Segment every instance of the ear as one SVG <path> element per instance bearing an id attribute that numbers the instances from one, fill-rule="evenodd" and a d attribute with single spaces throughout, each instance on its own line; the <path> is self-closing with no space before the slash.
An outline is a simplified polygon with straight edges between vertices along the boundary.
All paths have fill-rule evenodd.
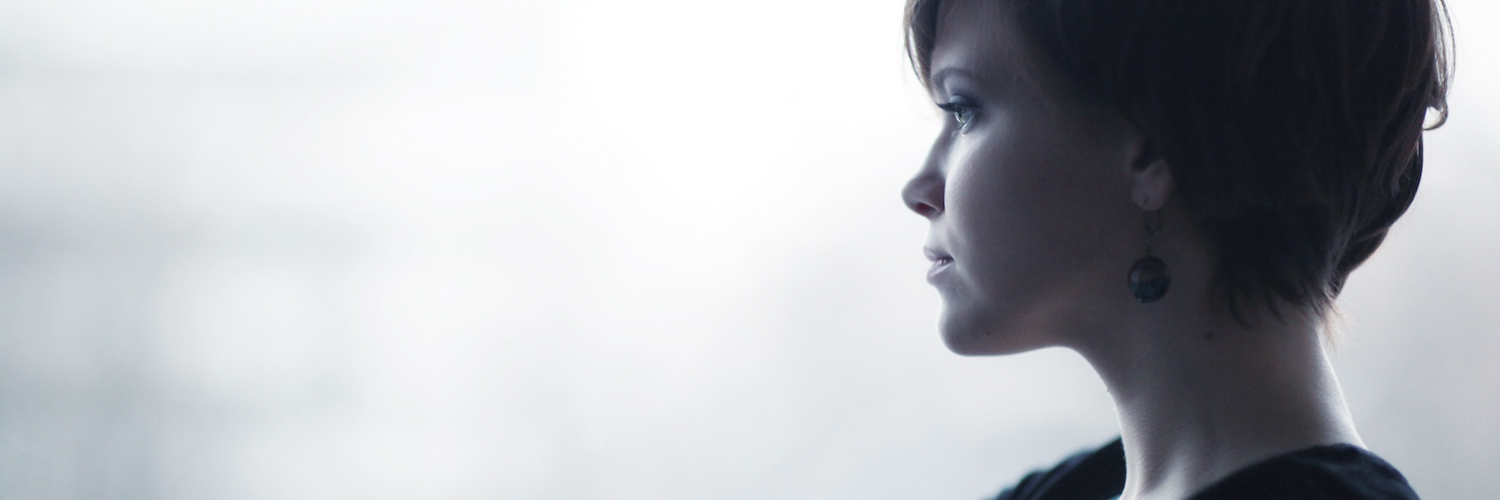
<path id="1" fill-rule="evenodd" d="M 1142 209 L 1149 212 L 1159 210 L 1174 190 L 1174 184 L 1170 168 L 1160 151 L 1144 133 L 1139 133 L 1137 137 L 1128 177 L 1130 183 L 1132 200 Z"/>

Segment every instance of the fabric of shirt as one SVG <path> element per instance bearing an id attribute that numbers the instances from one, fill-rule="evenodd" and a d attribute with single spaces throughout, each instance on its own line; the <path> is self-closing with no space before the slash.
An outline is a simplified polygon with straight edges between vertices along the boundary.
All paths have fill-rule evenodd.
<path id="1" fill-rule="evenodd" d="M 1415 500 L 1419 498 L 1396 469 L 1376 455 L 1355 446 L 1339 444 L 1312 447 L 1279 455 L 1244 468 L 1191 496 L 1189 500 L 1247 500 L 1256 499 L 1315 500 Z M 1000 493 L 996 500 L 1110 500 L 1120 496 L 1125 484 L 1125 461 L 1122 443 L 1118 439 L 1098 449 L 1075 454 L 1049 470 L 1038 470 L 1027 475 L 1016 484 Z"/>

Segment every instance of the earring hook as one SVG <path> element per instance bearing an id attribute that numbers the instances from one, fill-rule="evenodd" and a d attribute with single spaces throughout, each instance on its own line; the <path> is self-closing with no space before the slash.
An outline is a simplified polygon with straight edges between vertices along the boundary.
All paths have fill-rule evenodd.
<path id="1" fill-rule="evenodd" d="M 1148 236 L 1146 248 L 1146 254 L 1150 256 L 1151 250 L 1151 245 L 1155 239 L 1161 232 L 1163 227 L 1160 209 L 1152 211 L 1149 211 L 1144 222 L 1145 230 Z M 1151 220 L 1153 215 L 1156 219 L 1154 228 Z"/>

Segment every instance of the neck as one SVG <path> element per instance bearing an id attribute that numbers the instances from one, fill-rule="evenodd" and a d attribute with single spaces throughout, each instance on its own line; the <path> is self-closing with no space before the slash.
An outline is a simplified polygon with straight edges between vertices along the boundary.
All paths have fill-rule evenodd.
<path id="1" fill-rule="evenodd" d="M 1150 312 L 1154 318 L 1174 318 L 1173 322 L 1153 322 L 1142 316 L 1139 327 L 1127 328 L 1092 345 L 1078 349 L 1100 374 L 1116 402 L 1127 460 L 1127 481 L 1123 499 L 1185 498 L 1244 467 L 1279 454 L 1316 445 L 1339 443 L 1361 444 L 1348 413 L 1336 377 L 1325 354 L 1315 319 L 1302 316 L 1279 319 L 1267 315 L 1249 329 L 1231 320 L 1212 320 L 1185 314 L 1157 309 Z"/>

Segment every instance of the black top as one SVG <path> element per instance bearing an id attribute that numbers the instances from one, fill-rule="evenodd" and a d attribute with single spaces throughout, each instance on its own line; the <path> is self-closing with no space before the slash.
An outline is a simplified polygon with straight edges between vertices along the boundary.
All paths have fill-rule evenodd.
<path id="1" fill-rule="evenodd" d="M 1312 447 L 1276 456 L 1240 470 L 1192 496 L 1189 500 L 1251 500 L 1270 499 L 1305 500 L 1418 500 L 1417 496 L 1399 472 L 1379 457 L 1355 446 L 1339 444 Z M 1096 450 L 1078 453 L 1049 470 L 1031 472 L 1014 486 L 1000 493 L 996 500 L 1110 500 L 1121 494 L 1125 480 L 1125 462 L 1122 442 L 1118 439 Z"/>

